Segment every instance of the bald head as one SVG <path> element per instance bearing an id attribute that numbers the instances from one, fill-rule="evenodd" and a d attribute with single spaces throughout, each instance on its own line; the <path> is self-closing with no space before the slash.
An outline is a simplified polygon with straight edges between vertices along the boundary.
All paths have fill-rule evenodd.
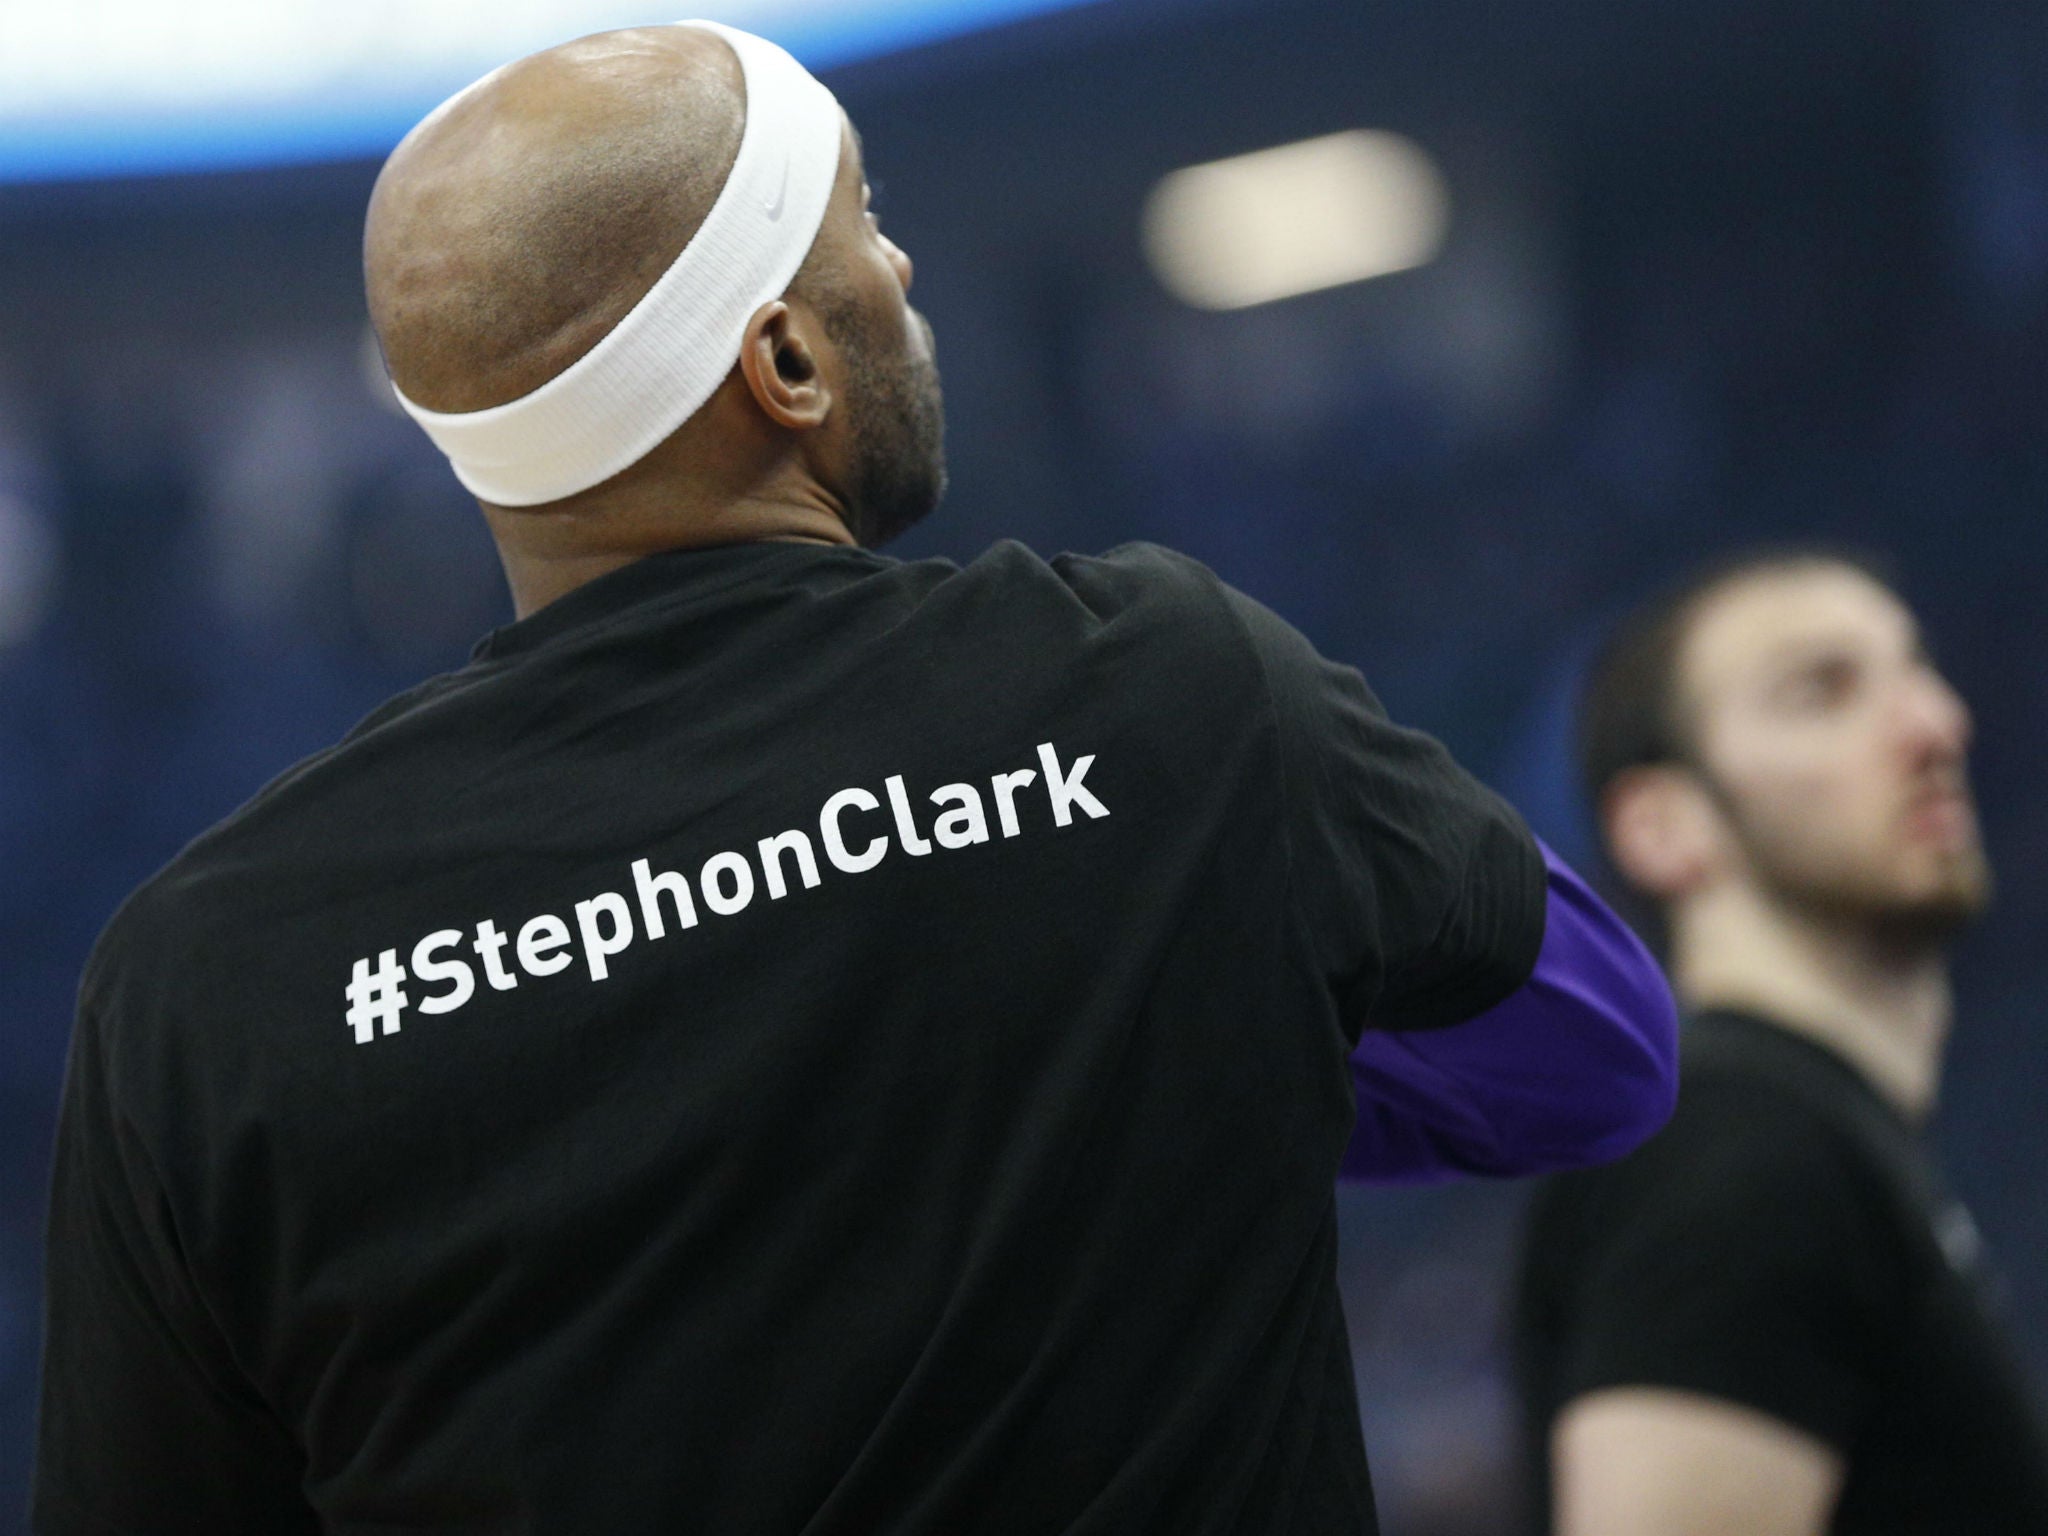
<path id="1" fill-rule="evenodd" d="M 739 61 L 723 38 L 697 28 L 655 27 L 595 35 L 528 57 L 489 76 L 420 123 L 390 157 L 373 192 L 365 233 L 365 274 L 370 311 L 395 383 L 418 404 L 443 412 L 474 411 L 522 396 L 566 369 L 605 336 L 651 288 L 704 222 L 737 157 L 745 121 L 745 87 Z"/>
<path id="2" fill-rule="evenodd" d="M 913 267 L 871 214 L 859 140 L 830 92 L 771 42 L 708 23 L 616 31 L 583 39 L 509 65 L 444 104 L 399 144 L 373 191 L 364 241 L 368 305 L 402 401 L 479 499 L 523 614 L 625 562 L 657 551 L 766 538 L 880 543 L 932 509 L 944 485 L 942 404 L 930 328 L 908 303 Z"/>

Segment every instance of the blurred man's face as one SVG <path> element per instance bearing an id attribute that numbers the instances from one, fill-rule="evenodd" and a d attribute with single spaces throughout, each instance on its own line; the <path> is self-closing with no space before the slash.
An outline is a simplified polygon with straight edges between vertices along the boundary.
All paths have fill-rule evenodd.
<path id="1" fill-rule="evenodd" d="M 1914 618 L 1888 590 L 1848 566 L 1817 565 L 1755 575 L 1708 599 L 1693 621 L 1681 659 L 1681 705 L 1690 720 L 1699 763 L 1747 859 L 1743 877 L 1788 906 L 1832 917 L 1862 920 L 1907 942 L 1939 942 L 1969 920 L 1989 900 L 1990 878 L 1965 769 L 1971 723 L 1967 708 L 1925 655 Z"/>

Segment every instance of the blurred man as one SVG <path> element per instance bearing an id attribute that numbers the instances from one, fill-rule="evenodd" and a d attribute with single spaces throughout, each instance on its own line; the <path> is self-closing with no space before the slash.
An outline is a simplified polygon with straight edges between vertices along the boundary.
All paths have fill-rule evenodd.
<path id="1" fill-rule="evenodd" d="M 374 192 L 365 245 L 370 306 L 401 396 L 484 505 L 520 614 L 461 671 L 402 696 L 196 843 L 117 915 L 85 976 L 56 1165 L 36 1519 L 40 1531 L 715 1533 L 1364 1532 L 1374 1525 L 1335 1273 L 1333 1177 L 1511 1173 L 1621 1153 L 1669 1113 L 1676 1015 L 1653 962 L 1504 806 L 1277 619 L 1188 561 L 1147 546 L 1049 564 L 1010 544 L 963 568 L 869 553 L 939 499 L 942 419 L 931 332 L 907 301 L 912 266 L 869 214 L 859 144 L 829 91 L 760 38 L 694 23 L 594 37 L 510 66 L 445 105 L 395 151 Z"/>
<path id="2" fill-rule="evenodd" d="M 1616 1166 L 1559 1177 L 1539 1197 L 1529 1234 L 1518 1321 L 1528 1403 L 1558 1536 L 1812 1536 L 1816 1533 L 2048 1533 L 2048 1453 L 2009 1346 L 1980 1298 L 1978 1239 L 1967 1215 L 1942 1192 L 1918 1137 L 1935 1099 L 1951 1013 L 1947 945 L 1985 905 L 1991 884 L 1964 769 L 1971 718 L 1927 656 L 1912 614 L 1860 566 L 1817 554 L 1756 557 L 1710 573 L 1637 617 L 1610 646 L 1591 679 L 1583 722 L 1584 769 L 1613 865 L 1662 918 L 1676 990 L 1689 1010 L 1680 1108 L 1667 1130 Z"/>

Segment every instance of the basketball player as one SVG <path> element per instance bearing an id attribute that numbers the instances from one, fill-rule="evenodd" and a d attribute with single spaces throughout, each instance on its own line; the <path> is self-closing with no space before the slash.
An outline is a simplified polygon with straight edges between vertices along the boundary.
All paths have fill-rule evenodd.
<path id="1" fill-rule="evenodd" d="M 1985 904 L 1991 884 L 1964 769 L 1971 717 L 1925 653 L 1913 615 L 1863 567 L 1820 555 L 1764 555 L 1710 571 L 1625 626 L 1594 673 L 1584 706 L 1584 769 L 1615 867 L 1659 912 L 1678 992 L 1689 1009 L 1681 1105 L 1667 1130 L 1615 1166 L 1561 1176 L 1541 1194 L 1530 1226 L 1519 1323 L 1530 1414 L 1558 1536 L 1961 1536 L 2048 1533 L 2048 1452 L 2009 1344 L 1985 1300 L 1975 1228 L 1943 1190 L 1919 1137 L 1937 1094 L 1952 1011 L 1947 946 Z"/>
<path id="2" fill-rule="evenodd" d="M 1514 1174 L 1620 1154 L 1669 1113 L 1676 1015 L 1656 967 L 1582 885 L 1432 741 L 1390 724 L 1360 679 L 1191 562 L 1151 546 L 1049 562 L 1005 543 L 964 569 L 872 553 L 940 498 L 942 418 L 931 331 L 908 303 L 912 265 L 869 214 L 859 143 L 831 95 L 778 48 L 731 29 L 696 23 L 602 35 L 513 64 L 444 105 L 393 153 L 372 199 L 365 244 L 370 305 L 400 397 L 483 504 L 520 617 L 199 840 L 116 916 L 85 976 L 58 1149 L 35 1521 L 42 1532 L 1013 1533 L 1371 1532 L 1373 1515 L 1335 1276 L 1334 1178 Z"/>

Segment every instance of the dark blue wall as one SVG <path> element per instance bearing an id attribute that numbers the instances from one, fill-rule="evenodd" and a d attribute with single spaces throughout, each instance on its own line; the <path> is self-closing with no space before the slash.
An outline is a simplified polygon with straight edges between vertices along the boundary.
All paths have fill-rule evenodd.
<path id="1" fill-rule="evenodd" d="M 1959 957 L 1961 1011 L 1939 1141 L 2007 1271 L 2025 1345 L 2048 1372 L 2048 1136 L 2036 1107 L 2048 1094 L 2048 795 L 2048 520 L 2048 111 L 2037 91 L 2048 33 L 2016 7 L 1756 0 L 1650 7 L 1559 0 L 1217 3 L 1107 6 L 861 68 L 835 81 L 864 129 L 888 227 L 913 252 L 947 376 L 956 493 L 905 552 L 969 555 L 1001 535 L 1056 549 L 1154 537 L 1198 554 L 1368 673 L 1396 713 L 1441 734 L 1566 850 L 1587 850 L 1564 764 L 1571 685 L 1593 635 L 1638 593 L 1707 553 L 1765 536 L 1836 537 L 1889 553 L 1980 723 L 1978 778 L 2002 897 Z M 470 507 L 417 433 L 373 398 L 355 260 L 369 165 L 147 182 L 0 191 L 0 616 L 42 591 L 43 617 L 0 640 L 0 1530 L 23 1500 L 34 1374 L 41 1195 L 74 983 L 89 942 L 122 894 L 200 828 L 402 684 L 460 662 L 473 635 L 506 616 L 493 556 Z M 1346 1195 L 1347 1286 L 1381 1498 L 1393 1536 L 1513 1529 L 1496 1317 L 1516 1191 Z M 1183 311 L 1152 284 L 1137 248 L 1138 204 L 1156 176 L 1185 162 L 1354 125 L 1400 127 L 1441 157 L 1457 198 L 1452 242 L 1433 268 L 1238 316 Z"/>

